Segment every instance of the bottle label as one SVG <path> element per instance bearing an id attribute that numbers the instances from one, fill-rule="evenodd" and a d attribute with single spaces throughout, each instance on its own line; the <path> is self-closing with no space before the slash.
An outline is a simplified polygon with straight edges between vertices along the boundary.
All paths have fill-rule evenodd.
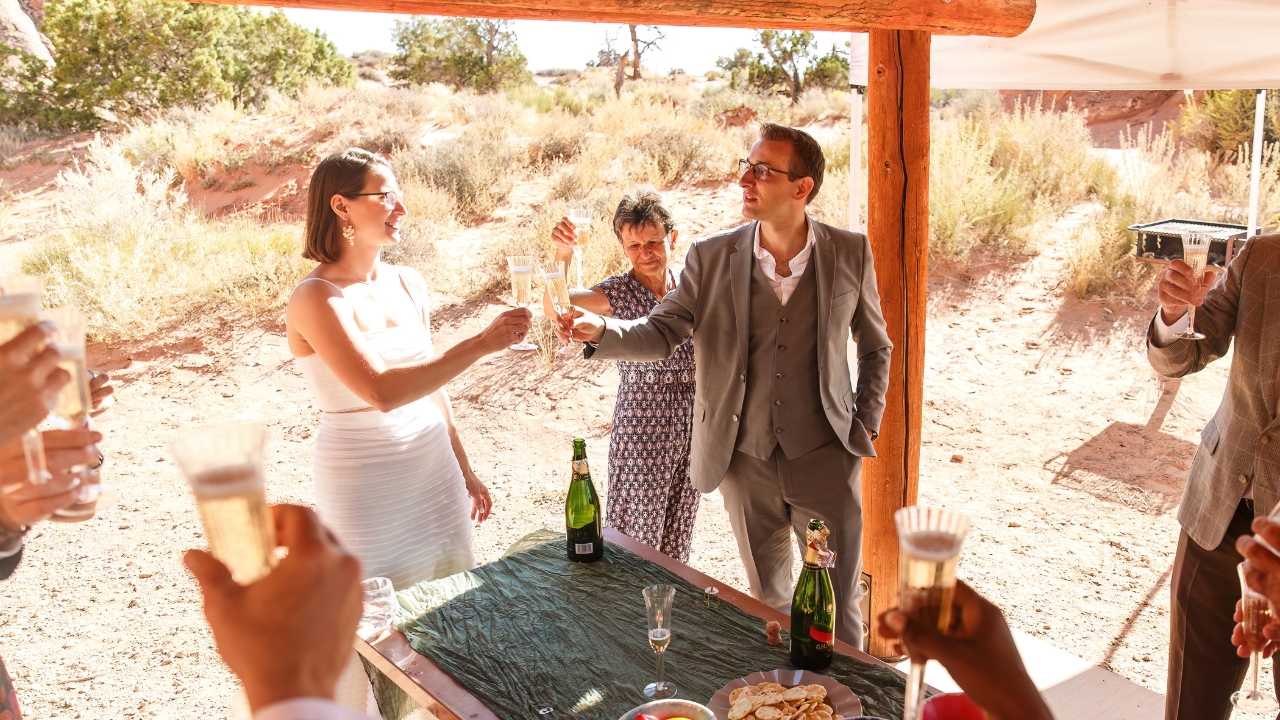
<path id="1" fill-rule="evenodd" d="M 575 543 L 574 548 L 575 553 L 584 555 L 593 553 L 594 549 L 594 543 Z"/>
<path id="2" fill-rule="evenodd" d="M 584 460 L 576 460 L 572 461 L 572 472 L 575 478 L 582 476 L 589 476 L 589 468 L 587 460 L 583 459 Z"/>
<path id="3" fill-rule="evenodd" d="M 831 644 L 833 640 L 833 634 L 831 633 L 825 632 L 816 627 L 810 626 L 809 631 L 809 635 L 815 642 L 826 644 Z"/>

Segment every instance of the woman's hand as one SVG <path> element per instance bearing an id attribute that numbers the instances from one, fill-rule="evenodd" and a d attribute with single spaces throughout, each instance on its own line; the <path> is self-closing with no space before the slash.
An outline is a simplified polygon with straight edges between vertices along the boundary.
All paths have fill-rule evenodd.
<path id="1" fill-rule="evenodd" d="M 50 322 L 40 322 L 28 328 L 0 347 L 0 446 L 8 446 L 46 417 L 53 408 L 58 391 L 70 380 L 69 374 L 56 365 L 62 358 L 55 348 L 47 345 L 53 328 Z"/>
<path id="2" fill-rule="evenodd" d="M 518 308 L 501 313 L 495 318 L 488 327 L 475 337 L 484 354 L 496 352 L 523 341 L 531 328 L 532 314 L 527 308 Z"/>
<path id="3" fill-rule="evenodd" d="M 554 259 L 567 261 L 572 255 L 574 250 L 577 246 L 578 235 L 575 224 L 567 217 L 562 217 L 557 223 L 552 232 L 552 241 L 554 248 Z"/>
<path id="4" fill-rule="evenodd" d="M 465 486 L 471 505 L 470 518 L 478 523 L 483 523 L 488 517 L 492 508 L 492 500 L 486 486 L 468 469 L 464 474 Z"/>
<path id="5" fill-rule="evenodd" d="M 102 414 L 114 404 L 114 386 L 110 384 L 110 376 L 104 372 L 89 370 L 92 403 L 90 415 L 96 417 Z"/>
<path id="6" fill-rule="evenodd" d="M 12 530 L 47 519 L 57 510 L 63 509 L 76 503 L 78 494 L 75 489 L 81 485 L 80 470 L 87 466 L 97 464 L 100 453 L 97 443 L 103 438 L 100 433 L 86 429 L 63 431 L 46 431 L 42 433 L 47 467 L 52 477 L 46 483 L 35 485 L 29 484 L 26 460 L 21 441 L 15 442 L 0 450 L 0 524 Z"/>

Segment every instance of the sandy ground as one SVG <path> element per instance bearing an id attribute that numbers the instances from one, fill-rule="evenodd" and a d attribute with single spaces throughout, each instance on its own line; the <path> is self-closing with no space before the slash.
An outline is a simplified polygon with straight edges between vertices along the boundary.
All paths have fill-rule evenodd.
<path id="1" fill-rule="evenodd" d="M 1228 359 L 1179 384 L 1158 382 L 1142 355 L 1142 335 L 1150 310 L 1064 299 L 1060 280 L 1074 216 L 1048 232 L 1042 254 L 1025 261 L 993 260 L 937 269 L 931 277 L 920 501 L 959 508 L 975 521 L 959 573 L 1005 608 L 1012 625 L 1155 690 L 1162 691 L 1167 649 L 1168 580 L 1176 538 L 1175 506 L 1200 430 L 1222 395 Z M 109 456 L 103 479 L 121 489 L 123 500 L 84 525 L 42 525 L 30 539 L 27 558 L 12 580 L 0 585 L 0 647 L 30 718 L 224 718 L 234 682 L 213 650 L 194 585 L 180 563 L 181 551 L 204 542 L 193 502 L 163 447 L 186 429 L 208 423 L 254 419 L 270 425 L 269 493 L 277 501 L 310 503 L 309 459 L 318 416 L 279 331 L 237 316 L 212 316 L 126 347 L 96 347 L 92 360 L 118 377 L 119 403 L 100 422 Z M 611 364 L 562 359 L 545 368 L 531 354 L 499 353 L 480 362 L 449 385 L 472 464 L 496 497 L 495 516 L 475 533 L 480 561 L 495 559 L 516 538 L 538 527 L 560 528 L 572 436 L 585 434 L 597 481 L 604 486 L 608 435 L 618 376 Z M 703 499 L 691 565 L 743 589 L 745 580 L 718 493 Z M 690 236 L 733 224 L 737 215 L 732 188 L 673 191 L 668 199 Z M 447 346 L 480 329 L 501 307 L 496 302 L 446 306 L 437 298 L 433 320 L 437 346 Z"/>

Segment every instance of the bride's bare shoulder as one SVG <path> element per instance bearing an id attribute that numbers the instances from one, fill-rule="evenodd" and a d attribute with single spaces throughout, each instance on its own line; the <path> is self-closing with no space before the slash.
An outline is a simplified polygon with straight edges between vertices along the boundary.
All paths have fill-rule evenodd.
<path id="1" fill-rule="evenodd" d="M 287 305 L 287 309 L 291 310 L 317 303 L 326 303 L 331 298 L 343 296 L 341 288 L 330 280 L 314 275 L 309 275 L 297 284 L 291 293 Z"/>

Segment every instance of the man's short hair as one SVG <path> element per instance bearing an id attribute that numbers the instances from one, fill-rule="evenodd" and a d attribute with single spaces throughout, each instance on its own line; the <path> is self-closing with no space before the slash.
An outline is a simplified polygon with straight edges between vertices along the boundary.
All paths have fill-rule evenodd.
<path id="1" fill-rule="evenodd" d="M 794 149 L 790 168 L 784 168 L 794 176 L 812 178 L 814 185 L 806 199 L 806 205 L 816 197 L 823 182 L 825 167 L 825 158 L 820 144 L 806 132 L 790 127 L 772 123 L 763 123 L 760 128 L 760 136 L 762 140 L 779 141 L 790 143 Z"/>
<path id="2" fill-rule="evenodd" d="M 661 197 L 652 188 L 639 188 L 632 194 L 624 196 L 617 207 L 613 219 L 613 228 L 618 239 L 621 240 L 623 230 L 629 227 L 639 228 L 651 224 L 659 227 L 666 235 L 676 228 L 670 212 L 662 205 Z"/>

